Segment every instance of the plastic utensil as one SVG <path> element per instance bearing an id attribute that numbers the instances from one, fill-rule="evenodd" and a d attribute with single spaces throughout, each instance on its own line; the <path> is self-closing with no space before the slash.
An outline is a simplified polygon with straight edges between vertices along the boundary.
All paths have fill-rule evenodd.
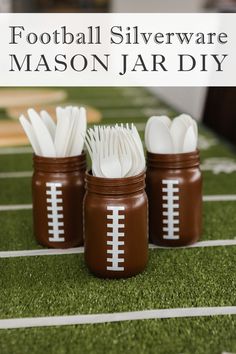
<path id="1" fill-rule="evenodd" d="M 122 176 L 121 164 L 119 159 L 118 152 L 118 141 L 117 136 L 113 130 L 108 131 L 105 131 L 105 138 L 102 142 L 101 140 L 103 154 L 100 155 L 100 167 L 102 172 L 105 177 L 110 178 L 121 178 Z"/>
<path id="2" fill-rule="evenodd" d="M 112 178 L 121 178 L 135 175 L 140 173 L 144 170 L 145 164 L 144 154 L 139 136 L 135 133 L 135 129 L 129 128 L 129 126 L 124 127 L 123 125 L 117 125 L 112 128 L 108 126 L 106 127 L 100 127 L 96 126 L 92 129 L 89 129 L 85 137 L 85 143 L 92 161 L 92 171 L 94 176 Z"/>
<path id="3" fill-rule="evenodd" d="M 183 151 L 184 153 L 191 152 L 195 151 L 197 147 L 197 141 L 193 127 L 194 126 L 190 126 L 187 131 L 184 138 L 183 147 Z"/>
<path id="4" fill-rule="evenodd" d="M 135 127 L 133 123 L 132 122 L 131 128 L 130 130 L 133 136 L 139 150 L 142 156 L 142 153 L 144 157 L 144 155 L 142 142 L 141 140 L 138 132 L 136 127 Z"/>
<path id="5" fill-rule="evenodd" d="M 67 146 L 65 145 L 68 143 L 66 139 L 70 131 L 70 127 L 71 123 L 70 120 L 69 111 L 58 106 L 56 110 L 57 114 L 57 123 L 55 137 L 55 141 L 54 141 L 56 153 L 57 157 L 64 157 L 65 155 Z"/>
<path id="6" fill-rule="evenodd" d="M 139 173 L 144 170 L 146 163 L 143 147 L 143 145 L 136 127 L 135 127 L 133 123 L 131 125 L 131 129 L 130 127 L 128 123 L 126 125 L 126 130 L 122 130 L 125 132 L 127 138 L 130 144 L 129 143 L 129 148 L 133 154 L 134 159 L 136 162 L 136 166 L 131 175 L 135 175 L 135 172 Z M 134 160 L 133 163 L 134 165 Z"/>
<path id="7" fill-rule="evenodd" d="M 149 152 L 156 153 L 164 154 L 168 154 L 173 153 L 174 147 L 173 149 L 173 144 L 171 135 L 169 129 L 163 121 L 159 119 L 155 119 L 152 123 L 147 135 L 147 138 L 149 146 Z"/>
<path id="8" fill-rule="evenodd" d="M 22 126 L 30 142 L 35 154 L 39 156 L 41 155 L 41 152 L 40 147 L 35 134 L 32 126 L 29 122 L 24 116 L 25 115 L 21 115 L 19 119 Z"/>
<path id="9" fill-rule="evenodd" d="M 124 132 L 120 130 L 119 135 L 119 142 L 118 140 L 119 145 L 118 149 L 119 153 L 119 157 L 121 165 L 122 177 L 123 177 L 127 176 L 132 167 L 132 154 L 130 149 L 129 144 L 126 137 Z"/>
<path id="10" fill-rule="evenodd" d="M 71 129 L 70 138 L 67 144 L 67 147 L 66 152 L 67 156 L 76 156 L 76 154 L 73 154 L 71 153 L 73 144 L 74 144 L 77 129 L 77 125 L 79 118 L 79 108 L 77 107 L 72 107 L 71 109 L 70 120 L 72 124 Z"/>
<path id="11" fill-rule="evenodd" d="M 186 114 L 182 114 L 178 117 L 180 118 L 181 116 L 181 118 L 185 123 L 188 128 L 191 124 L 193 126 L 196 137 L 197 140 L 198 136 L 198 127 L 196 122 L 190 115 Z"/>
<path id="12" fill-rule="evenodd" d="M 130 171 L 127 176 L 134 176 L 144 171 L 146 162 L 145 159 L 144 153 L 141 140 L 136 128 L 137 127 L 133 127 L 133 130 L 132 128 L 128 130 L 128 129 L 125 131 L 132 157 L 132 167 Z"/>
<path id="13" fill-rule="evenodd" d="M 145 129 L 145 138 L 144 136 L 145 144 L 146 146 L 148 151 L 150 151 L 149 142 L 147 137 L 148 137 L 149 130 L 152 129 L 152 123 L 157 120 L 160 121 L 161 121 L 168 127 L 170 127 L 171 123 L 171 121 L 169 117 L 162 115 L 164 116 L 154 116 L 150 117 L 148 121 L 147 122 Z"/>
<path id="14" fill-rule="evenodd" d="M 70 114 L 69 117 L 69 122 L 70 120 L 69 126 L 66 137 L 65 138 L 64 155 L 65 156 L 73 156 L 69 153 L 71 152 L 71 147 L 73 143 L 73 139 L 75 134 L 74 133 L 76 126 L 75 128 L 76 123 L 76 119 L 73 114 Z"/>
<path id="15" fill-rule="evenodd" d="M 134 176 L 142 169 L 141 164 L 138 148 L 137 147 L 134 139 L 131 132 L 127 128 L 123 130 L 123 132 L 127 140 L 128 146 L 131 154 L 132 160 L 132 164 L 130 169 L 128 173 L 127 172 L 127 177 Z"/>
<path id="16" fill-rule="evenodd" d="M 100 168 L 100 161 L 99 157 L 100 145 L 100 141 L 96 141 L 93 133 L 95 132 L 91 129 L 89 129 L 85 137 L 85 144 L 88 151 L 90 155 L 92 162 L 92 171 L 94 176 L 100 177 L 104 177 L 104 176 Z"/>
<path id="17" fill-rule="evenodd" d="M 84 139 L 87 127 L 86 112 L 85 108 L 81 107 L 79 110 L 77 109 L 76 114 L 75 112 L 76 119 L 74 135 L 72 140 L 72 144 L 70 152 L 70 156 L 74 156 L 79 155 L 81 154 L 84 146 Z"/>
<path id="18" fill-rule="evenodd" d="M 171 125 L 170 132 L 172 138 L 174 149 L 173 153 L 181 153 L 183 148 L 183 143 L 186 132 L 186 131 L 188 128 L 188 126 L 183 121 L 181 117 L 176 117 L 173 121 Z"/>
<path id="19" fill-rule="evenodd" d="M 34 109 L 29 109 L 28 112 L 29 117 L 36 137 L 40 147 L 40 150 L 43 156 L 48 157 L 56 157 L 56 153 L 53 141 L 51 136 L 47 128 L 41 118 L 36 112 Z"/>
<path id="20" fill-rule="evenodd" d="M 49 132 L 50 132 L 52 139 L 54 140 L 55 137 L 56 125 L 52 118 L 47 111 L 42 110 L 40 113 L 40 115 L 43 121 L 47 127 Z"/>
<path id="21" fill-rule="evenodd" d="M 193 119 L 192 118 L 192 122 L 195 135 L 196 139 L 197 141 L 198 139 L 198 127 L 197 122 Z"/>

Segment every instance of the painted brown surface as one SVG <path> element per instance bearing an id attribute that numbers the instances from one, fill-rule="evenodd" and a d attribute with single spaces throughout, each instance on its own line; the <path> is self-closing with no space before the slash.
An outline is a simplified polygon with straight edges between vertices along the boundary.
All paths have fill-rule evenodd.
<path id="1" fill-rule="evenodd" d="M 86 166 L 85 154 L 80 156 L 65 158 L 45 158 L 34 156 L 34 162 L 35 170 L 32 181 L 33 211 L 34 231 L 37 241 L 41 244 L 48 247 L 63 248 L 68 248 L 83 245 L 83 199 L 85 190 L 84 189 L 84 177 Z M 62 242 L 54 242 L 49 240 L 52 236 L 48 231 L 53 228 L 49 224 L 52 220 L 47 216 L 50 212 L 48 209 L 52 203 L 47 201 L 51 198 L 47 193 L 48 189 L 47 184 L 51 182 L 63 184 L 61 188 L 62 194 L 57 197 L 63 201 L 58 203 L 58 206 L 63 208 L 63 210 L 57 212 L 64 216 L 58 221 L 63 222 L 63 227 L 59 227 L 65 232 L 62 236 L 65 240 Z"/>
<path id="2" fill-rule="evenodd" d="M 193 153 L 165 155 L 147 153 L 147 192 L 149 203 L 149 227 L 150 241 L 155 244 L 168 247 L 188 245 L 198 241 L 201 235 L 202 227 L 202 180 L 201 173 L 199 169 L 199 155 L 197 151 Z M 168 211 L 164 206 L 163 196 L 167 196 L 167 192 L 163 192 L 163 180 L 177 180 L 179 191 L 172 194 L 178 196 L 178 200 L 171 202 L 179 204 L 179 207 L 173 210 L 180 214 L 173 217 L 177 220 L 174 226 L 179 228 L 179 231 L 175 232 L 175 236 L 179 236 L 179 239 L 163 239 L 167 232 L 163 229 L 167 226 L 164 220 L 168 218 L 162 214 Z"/>
<path id="3" fill-rule="evenodd" d="M 87 190 L 84 202 L 85 251 L 85 260 L 87 265 L 91 272 L 100 277 L 107 278 L 126 278 L 137 274 L 143 271 L 146 267 L 148 254 L 148 230 L 147 219 L 148 213 L 147 198 L 144 189 L 144 175 L 120 179 L 107 179 L 94 177 L 86 173 L 86 178 Z M 114 219 L 108 219 L 107 216 L 112 215 L 112 211 L 108 211 L 107 207 L 123 207 L 125 210 L 120 210 L 118 214 L 124 217 L 118 221 L 119 225 L 124 225 L 124 227 L 118 227 L 118 231 L 123 233 L 124 237 L 119 237 L 119 241 L 125 242 L 117 248 L 123 251 L 123 254 L 119 254 L 117 258 L 125 260 L 123 262 L 119 262 L 118 266 L 125 268 L 122 270 L 112 270 L 108 268 L 113 266 L 113 262 L 108 261 L 108 250 L 112 250 L 112 245 L 107 245 L 107 242 L 115 239 L 107 233 L 115 230 L 107 224 L 114 223 Z"/>

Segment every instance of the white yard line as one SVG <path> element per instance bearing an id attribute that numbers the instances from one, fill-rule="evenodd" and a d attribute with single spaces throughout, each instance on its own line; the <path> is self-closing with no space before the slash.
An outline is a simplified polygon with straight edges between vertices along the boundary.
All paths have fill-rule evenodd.
<path id="1" fill-rule="evenodd" d="M 111 119 L 116 118 L 120 118 L 130 120 L 134 120 L 134 122 L 132 122 L 136 125 L 135 119 L 138 117 L 143 117 L 148 118 L 153 115 L 168 115 L 168 114 L 170 110 L 163 108 L 156 106 L 158 107 L 144 108 L 119 108 L 113 109 L 109 107 L 107 109 L 103 110 L 102 115 L 104 119 L 110 118 Z M 106 107 L 102 107 L 102 109 L 104 108 Z"/>
<path id="2" fill-rule="evenodd" d="M 115 118 L 119 117 L 123 119 L 127 118 L 129 119 L 131 118 L 135 120 L 135 117 L 143 117 L 143 116 L 147 117 L 147 116 L 143 111 L 143 109 L 135 108 L 124 108 L 110 109 L 109 108 L 102 112 L 102 117 L 106 119 L 109 118 Z M 134 123 L 135 125 L 137 124 L 135 123 Z M 105 124 L 107 124 L 106 122 Z"/>
<path id="3" fill-rule="evenodd" d="M 62 249 L 40 249 L 30 250 L 10 251 L 1 251 L 0 254 L 0 258 L 5 258 L 22 257 L 37 256 L 56 255 L 64 255 L 75 254 L 84 253 L 84 247 L 74 247 L 76 248 Z"/>
<path id="4" fill-rule="evenodd" d="M 202 241 L 195 243 L 191 245 L 186 246 L 178 247 L 178 249 L 189 248 L 200 248 L 209 247 L 228 246 L 236 246 L 236 238 L 232 239 L 225 240 L 227 239 L 221 240 L 210 240 Z M 153 244 L 149 244 L 149 248 L 152 249 L 159 248 L 166 249 L 171 248 L 172 250 L 172 247 L 165 247 L 157 246 Z M 173 249 L 176 249 L 176 247 L 173 247 Z"/>
<path id="5" fill-rule="evenodd" d="M 40 327 L 57 326 L 74 325 L 91 324 L 108 323 L 128 321 L 157 319 L 174 318 L 199 317 L 208 316 L 236 315 L 236 306 L 228 306 L 226 307 L 201 307 L 183 308 L 163 309 L 123 312 L 100 314 L 71 315 L 42 317 L 22 318 L 4 319 L 0 320 L 0 329 L 8 329 L 25 328 Z"/>
<path id="6" fill-rule="evenodd" d="M 0 212 L 3 211 L 13 211 L 24 210 L 28 210 L 32 209 L 32 204 L 21 204 L 19 205 L 0 205 Z"/>
<path id="7" fill-rule="evenodd" d="M 84 247 L 74 247 L 76 248 L 62 249 L 43 249 L 27 250 L 5 251 L 1 251 L 0 254 L 0 258 L 11 258 L 20 257 L 41 256 L 60 255 L 77 254 L 84 253 Z M 173 248 L 176 249 L 195 248 L 213 247 L 224 246 L 236 246 L 236 239 L 229 239 L 227 240 L 213 240 L 201 241 L 194 244 L 188 246 L 184 246 L 176 248 L 177 247 Z M 153 244 L 149 244 L 149 249 L 172 249 L 170 246 L 169 248 L 153 245 Z"/>
<path id="8" fill-rule="evenodd" d="M 20 171 L 18 172 L 0 172 L 0 179 L 15 178 L 25 178 L 32 177 L 32 173 L 34 172 L 30 171 Z"/>
<path id="9" fill-rule="evenodd" d="M 31 153 L 32 155 L 32 148 L 30 147 L 11 147 L 7 148 L 0 148 L 0 155 L 7 155 L 22 154 L 26 154 Z"/>
<path id="10" fill-rule="evenodd" d="M 217 201 L 215 202 L 222 201 L 236 201 L 236 195 L 205 195 L 207 196 L 203 196 L 203 200 L 204 202 L 208 202 L 210 201 L 212 202 Z"/>
<path id="11" fill-rule="evenodd" d="M 229 201 L 236 201 L 236 195 L 205 195 L 207 196 L 203 196 L 203 201 L 206 202 L 210 202 Z M 32 208 L 32 205 L 30 204 L 21 204 L 17 205 L 0 205 L 0 212 L 3 211 L 8 211 L 23 210 L 27 210 Z"/>

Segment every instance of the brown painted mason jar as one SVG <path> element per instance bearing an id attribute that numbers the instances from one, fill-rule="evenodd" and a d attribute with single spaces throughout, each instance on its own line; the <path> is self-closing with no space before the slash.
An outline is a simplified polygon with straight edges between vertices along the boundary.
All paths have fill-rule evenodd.
<path id="1" fill-rule="evenodd" d="M 33 210 L 34 231 L 37 241 L 41 244 L 48 247 L 63 248 L 68 248 L 83 245 L 83 199 L 85 191 L 84 186 L 84 178 L 86 167 L 86 157 L 84 153 L 82 155 L 73 157 L 57 158 L 52 158 L 42 157 L 34 155 L 33 161 L 34 163 L 34 172 L 32 182 Z"/>
<path id="2" fill-rule="evenodd" d="M 150 242 L 163 246 L 181 246 L 191 244 L 199 240 L 201 234 L 202 220 L 202 180 L 200 168 L 199 150 L 193 152 L 177 154 L 156 154 L 147 152 L 147 192 L 149 203 L 149 228 Z"/>
<path id="3" fill-rule="evenodd" d="M 84 202 L 85 251 L 85 260 L 87 265 L 91 272 L 100 277 L 107 278 L 126 278 L 137 274 L 143 271 L 146 267 L 148 255 L 148 226 L 147 215 L 148 211 L 147 198 L 145 191 L 145 172 L 134 177 L 120 178 L 103 178 L 92 176 L 89 171 L 86 175 L 86 192 Z"/>

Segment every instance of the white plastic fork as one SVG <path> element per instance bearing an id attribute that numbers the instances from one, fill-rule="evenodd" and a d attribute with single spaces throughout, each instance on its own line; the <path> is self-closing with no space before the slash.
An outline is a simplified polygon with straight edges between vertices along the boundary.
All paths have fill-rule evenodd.
<path id="1" fill-rule="evenodd" d="M 122 173 L 122 177 L 124 177 L 128 174 L 132 167 L 132 155 L 130 147 L 126 136 L 122 130 L 118 130 L 119 133 L 118 138 L 119 136 L 118 143 L 119 158 L 120 160 Z"/>
<path id="2" fill-rule="evenodd" d="M 121 164 L 119 159 L 118 148 L 118 144 L 117 133 L 118 132 L 113 129 L 110 130 L 106 130 L 104 131 L 105 135 L 105 140 L 104 138 L 102 142 L 101 140 L 102 148 L 102 153 L 100 156 L 100 167 L 102 172 L 105 177 L 110 178 L 121 178 L 122 176 Z"/>
<path id="3" fill-rule="evenodd" d="M 85 144 L 88 151 L 90 155 L 92 162 L 92 172 L 94 176 L 100 177 L 104 177 L 104 176 L 100 168 L 99 153 L 99 151 L 101 143 L 100 141 L 95 139 L 94 132 L 92 129 L 89 129 L 85 137 Z"/>
<path id="4" fill-rule="evenodd" d="M 140 136 L 137 130 L 137 129 L 133 123 L 132 122 L 131 129 L 132 135 L 134 139 L 136 146 L 138 149 L 138 153 L 140 161 L 140 170 L 139 172 L 143 171 L 145 169 L 146 163 L 143 147 L 142 140 L 141 142 Z"/>
<path id="5" fill-rule="evenodd" d="M 140 164 L 139 153 L 133 137 L 129 130 L 125 129 L 123 131 L 126 137 L 129 148 L 131 152 L 132 158 L 132 165 L 128 173 L 127 172 L 127 177 L 136 175 L 137 174 L 140 172 Z"/>

